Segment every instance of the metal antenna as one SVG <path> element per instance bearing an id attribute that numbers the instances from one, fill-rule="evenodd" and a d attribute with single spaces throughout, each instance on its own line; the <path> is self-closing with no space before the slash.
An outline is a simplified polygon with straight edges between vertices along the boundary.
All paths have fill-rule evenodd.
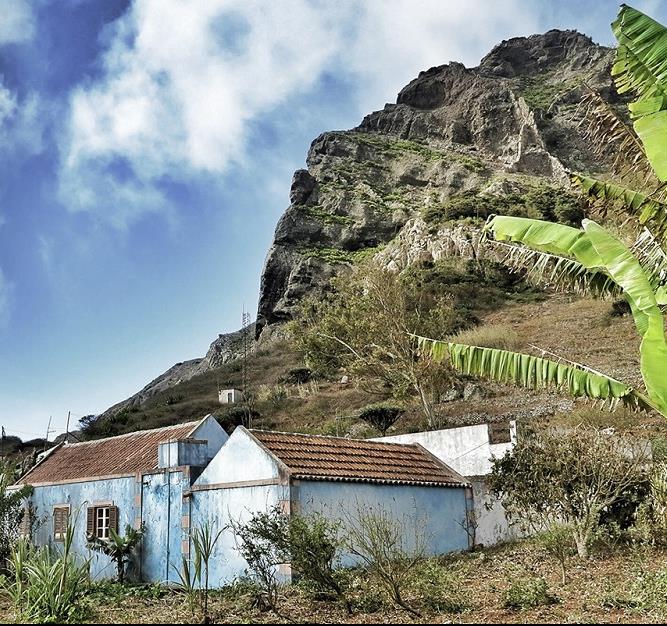
<path id="1" fill-rule="evenodd" d="M 243 396 L 243 401 L 246 407 L 246 421 L 248 429 L 252 427 L 252 415 L 248 392 L 248 354 L 249 350 L 250 314 L 245 311 L 245 307 L 243 304 L 242 315 L 242 326 L 241 330 L 242 336 L 242 378 L 241 389 Z"/>

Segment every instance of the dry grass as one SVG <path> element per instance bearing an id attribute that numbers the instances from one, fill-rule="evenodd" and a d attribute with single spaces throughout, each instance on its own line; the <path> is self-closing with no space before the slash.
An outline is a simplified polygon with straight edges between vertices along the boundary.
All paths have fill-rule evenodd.
<path id="1" fill-rule="evenodd" d="M 507 324 L 486 324 L 461 332 L 451 338 L 451 342 L 460 343 L 482 347 L 516 351 L 524 348 L 524 343 L 520 338 L 516 330 Z"/>
<path id="2" fill-rule="evenodd" d="M 572 559 L 568 569 L 568 583 L 561 585 L 558 565 L 531 541 L 497 548 L 445 557 L 440 562 L 446 570 L 457 574 L 461 584 L 460 593 L 467 607 L 462 613 L 439 613 L 426 609 L 413 590 L 406 595 L 408 602 L 422 611 L 422 618 L 415 618 L 385 601 L 349 617 L 338 603 L 330 599 L 315 600 L 297 585 L 284 589 L 279 606 L 280 615 L 255 609 L 249 593 L 213 592 L 210 609 L 216 623 L 560 623 L 663 623 L 666 616 L 662 609 L 643 608 L 632 603 L 640 573 L 667 569 L 667 554 L 663 551 L 624 548 L 583 561 Z M 92 597 L 89 623 L 200 623 L 200 617 L 192 619 L 182 593 L 165 590 L 157 598 L 155 593 L 139 593 L 132 588 L 122 591 L 112 589 L 112 594 L 97 593 Z M 549 592 L 559 598 L 556 604 L 523 610 L 504 609 L 502 596 L 512 582 L 525 577 L 542 577 L 547 581 Z M 352 599 L 358 601 L 369 594 L 375 599 L 376 590 L 363 573 L 359 573 Z M 0 596 L 0 610 L 3 621 L 12 622 L 12 614 L 6 599 Z M 660 603 L 665 604 L 665 598 L 657 598 Z"/>

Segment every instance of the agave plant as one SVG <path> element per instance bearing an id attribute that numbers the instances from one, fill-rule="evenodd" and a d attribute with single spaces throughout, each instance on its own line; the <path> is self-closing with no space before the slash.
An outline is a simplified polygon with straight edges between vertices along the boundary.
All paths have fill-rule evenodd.
<path id="1" fill-rule="evenodd" d="M 586 99 L 593 120 L 586 131 L 591 135 L 603 133 L 606 144 L 615 145 L 618 153 L 616 161 L 620 183 L 598 180 L 575 174 L 572 179 L 585 193 L 610 207 L 625 210 L 636 222 L 641 234 L 631 247 L 593 221 L 584 219 L 581 229 L 543 221 L 514 217 L 492 216 L 485 226 L 485 237 L 508 250 L 507 261 L 510 266 L 528 268 L 529 273 L 550 283 L 567 284 L 598 295 L 612 293 L 623 296 L 630 306 L 637 330 L 641 338 L 640 354 L 641 372 L 645 389 L 641 390 L 581 364 L 565 360 L 470 345 L 419 338 L 422 349 L 439 359 L 448 358 L 459 372 L 536 389 L 554 387 L 571 394 L 615 403 L 622 402 L 636 408 L 653 409 L 667 417 L 667 350 L 661 306 L 667 305 L 667 258 L 661 244 L 667 237 L 667 204 L 661 199 L 667 179 L 667 29 L 639 11 L 623 4 L 612 29 L 619 43 L 612 71 L 619 93 L 632 92 L 637 99 L 629 105 L 632 125 L 626 124 L 620 116 L 594 94 Z M 644 189 L 637 191 L 624 185 L 624 181 L 635 181 L 642 177 Z"/>

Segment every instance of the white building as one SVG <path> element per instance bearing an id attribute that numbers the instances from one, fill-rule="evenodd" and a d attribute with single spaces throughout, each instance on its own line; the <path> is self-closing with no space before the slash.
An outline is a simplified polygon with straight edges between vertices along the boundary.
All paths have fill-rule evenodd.
<path id="1" fill-rule="evenodd" d="M 238 389 L 233 388 L 229 389 L 219 390 L 219 400 L 220 404 L 231 404 L 241 402 L 243 399 L 243 395 L 242 391 Z"/>
<path id="2" fill-rule="evenodd" d="M 517 528 L 510 526 L 503 507 L 489 492 L 486 478 L 491 471 L 492 459 L 501 457 L 516 444 L 517 436 L 516 421 L 492 423 L 384 437 L 375 440 L 399 443 L 418 443 L 461 475 L 473 486 L 476 524 L 475 544 L 491 545 L 516 538 L 519 534 Z"/>

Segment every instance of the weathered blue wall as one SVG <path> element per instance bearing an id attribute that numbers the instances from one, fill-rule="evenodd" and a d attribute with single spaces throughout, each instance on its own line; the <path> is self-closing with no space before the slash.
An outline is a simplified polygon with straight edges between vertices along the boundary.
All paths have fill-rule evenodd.
<path id="1" fill-rule="evenodd" d="M 294 481 L 291 490 L 293 509 L 301 514 L 320 513 L 329 519 L 342 521 L 343 528 L 358 516 L 358 511 L 385 510 L 405 526 L 407 540 L 415 536 L 414 528 L 426 534 L 429 554 L 440 554 L 469 549 L 469 536 L 465 529 L 467 506 L 472 507 L 472 502 L 466 499 L 466 488 L 425 487 L 417 486 L 346 482 Z M 343 559 L 343 566 L 355 565 L 355 560 L 347 554 Z"/>
<path id="2" fill-rule="evenodd" d="M 91 558 L 91 574 L 93 578 L 113 578 L 117 575 L 115 566 L 108 557 L 90 551 L 87 546 L 86 535 L 86 511 L 88 507 L 106 503 L 118 507 L 119 519 L 119 531 L 123 533 L 127 524 L 134 526 L 142 519 L 146 526 L 146 533 L 133 564 L 128 571 L 129 576 L 135 579 L 149 581 L 177 581 L 178 577 L 175 569 L 170 564 L 178 567 L 181 560 L 181 530 L 182 492 L 190 487 L 186 477 L 180 470 L 167 474 L 163 472 L 144 475 L 139 483 L 134 476 L 77 483 L 36 487 L 30 500 L 39 524 L 33 539 L 36 545 L 62 545 L 53 539 L 53 507 L 69 503 L 72 519 L 76 523 L 73 549 L 83 558 Z"/>
<path id="3" fill-rule="evenodd" d="M 141 517 L 147 527 L 141 550 L 141 579 L 148 581 L 178 582 L 179 578 L 177 571 L 181 564 L 182 520 L 183 492 L 190 487 L 185 475 L 179 471 L 167 473 L 161 472 L 143 476 L 141 486 Z"/>
<path id="4" fill-rule="evenodd" d="M 94 481 L 85 483 L 72 483 L 40 487 L 36 487 L 30 500 L 36 514 L 37 528 L 33 538 L 35 545 L 41 546 L 45 545 L 62 546 L 62 543 L 54 540 L 53 515 L 53 508 L 59 505 L 70 504 L 70 520 L 75 522 L 74 550 L 84 558 L 92 557 L 91 566 L 91 575 L 95 578 L 113 578 L 116 574 L 115 566 L 108 557 L 90 551 L 87 546 L 86 533 L 86 515 L 87 507 L 103 503 L 109 503 L 118 507 L 119 517 L 119 529 L 124 529 L 125 525 L 134 523 L 136 513 L 134 502 L 134 477 Z"/>
<path id="5" fill-rule="evenodd" d="M 209 521 L 217 531 L 226 527 L 217 543 L 210 565 L 210 585 L 216 587 L 230 583 L 236 578 L 246 575 L 247 564 L 238 552 L 236 538 L 231 527 L 232 523 L 246 522 L 255 512 L 262 512 L 289 500 L 289 487 L 275 484 L 268 485 L 194 491 L 190 499 L 190 518 L 192 529 Z"/>

